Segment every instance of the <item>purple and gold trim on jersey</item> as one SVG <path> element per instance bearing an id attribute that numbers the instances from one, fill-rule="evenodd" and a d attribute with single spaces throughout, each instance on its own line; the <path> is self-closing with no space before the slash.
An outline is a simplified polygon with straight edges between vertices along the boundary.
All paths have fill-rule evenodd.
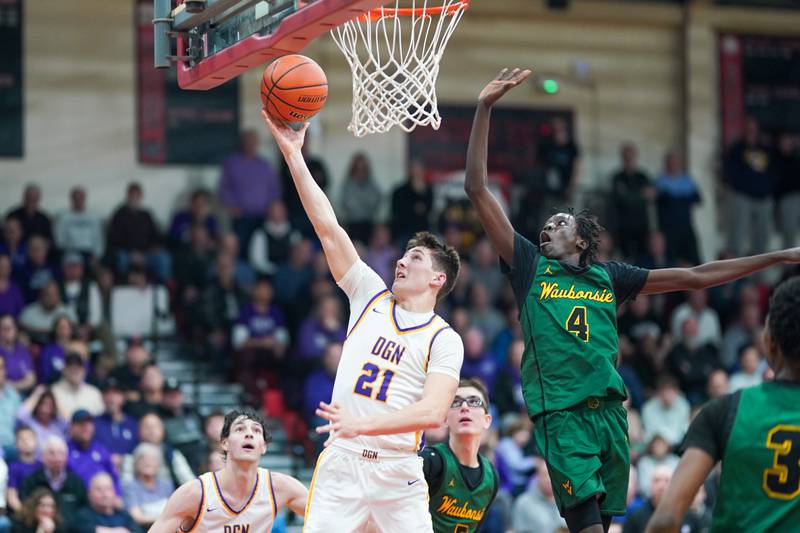
<path id="1" fill-rule="evenodd" d="M 392 325 L 394 326 L 395 332 L 399 335 L 409 334 L 408 333 L 421 331 L 432 325 L 437 315 L 433 314 L 429 320 L 422 324 L 405 328 L 401 328 L 397 322 L 396 311 L 397 301 L 392 299 L 391 306 L 391 310 L 390 314 Z"/>
<path id="2" fill-rule="evenodd" d="M 424 368 L 426 373 L 427 372 L 431 355 L 432 349 L 433 344 L 437 336 L 443 331 L 448 329 L 452 329 L 450 325 L 445 325 L 435 332 L 431 338 L 429 343 L 427 356 L 425 362 Z"/>
<path id="3" fill-rule="evenodd" d="M 384 289 L 376 294 L 369 300 L 364 309 L 359 316 L 357 320 L 353 325 L 349 332 L 347 333 L 346 338 L 350 336 L 353 332 L 360 324 L 363 320 L 368 311 L 385 295 L 391 294 L 388 289 Z"/>
<path id="4" fill-rule="evenodd" d="M 251 504 L 254 500 L 260 483 L 260 472 L 257 472 L 257 476 L 250 497 L 241 509 L 237 511 L 232 509 L 225 499 L 223 495 L 217 479 L 216 472 L 212 472 L 212 476 L 215 489 L 223 508 L 229 515 L 234 516 L 238 515 L 245 511 Z"/>
<path id="5" fill-rule="evenodd" d="M 314 489 L 321 462 L 323 457 L 328 450 L 327 448 L 321 452 L 318 457 L 309 487 L 307 501 L 304 518 L 304 524 L 303 531 L 305 531 L 305 525 L 308 524 L 308 518 Z"/>
<path id="6" fill-rule="evenodd" d="M 202 516 L 205 510 L 205 504 L 206 498 L 205 485 L 201 478 L 196 478 L 200 482 L 201 488 L 201 497 L 197 512 L 193 524 L 189 530 L 184 530 L 182 526 L 183 525 L 179 526 L 179 530 L 184 533 L 190 533 L 194 532 L 197 528 L 201 521 Z"/>
<path id="7" fill-rule="evenodd" d="M 273 519 L 277 518 L 277 505 L 274 490 L 273 480 L 271 475 L 271 471 L 267 470 L 267 479 L 269 486 L 269 493 L 271 500 L 272 507 L 273 513 Z"/>

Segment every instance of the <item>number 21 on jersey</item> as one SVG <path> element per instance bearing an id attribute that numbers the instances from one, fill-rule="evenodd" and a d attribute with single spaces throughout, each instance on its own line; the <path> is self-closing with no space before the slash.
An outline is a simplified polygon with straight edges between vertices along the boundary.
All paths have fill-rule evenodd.
<path id="1" fill-rule="evenodd" d="M 585 342 L 589 342 L 589 325 L 587 319 L 587 310 L 585 306 L 575 306 L 571 311 L 566 321 L 565 326 L 566 330 Z"/>
<path id="2" fill-rule="evenodd" d="M 357 380 L 354 389 L 354 393 L 372 399 L 383 402 L 387 401 L 388 390 L 395 373 L 388 369 L 383 369 L 372 363 L 368 362 L 363 365 L 361 374 Z M 374 384 L 382 374 L 382 380 L 378 388 Z"/>

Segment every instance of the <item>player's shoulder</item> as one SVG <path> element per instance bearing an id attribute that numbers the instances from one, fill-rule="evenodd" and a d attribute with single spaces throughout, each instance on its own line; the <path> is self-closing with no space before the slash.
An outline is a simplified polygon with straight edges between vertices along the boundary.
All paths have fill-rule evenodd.
<path id="1" fill-rule="evenodd" d="M 172 505 L 178 509 L 186 511 L 196 511 L 198 507 L 208 496 L 206 493 L 205 486 L 201 477 L 197 477 L 186 482 L 179 486 L 173 493 L 170 498 Z"/>
<path id="2" fill-rule="evenodd" d="M 431 346 L 435 343 L 443 345 L 447 344 L 449 345 L 464 346 L 461 337 L 449 323 L 437 316 L 439 319 L 433 326 L 431 334 Z"/>

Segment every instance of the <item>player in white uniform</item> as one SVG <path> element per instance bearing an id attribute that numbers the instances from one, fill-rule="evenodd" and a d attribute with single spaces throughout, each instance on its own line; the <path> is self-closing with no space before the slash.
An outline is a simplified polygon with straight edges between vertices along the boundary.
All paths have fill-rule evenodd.
<path id="1" fill-rule="evenodd" d="M 308 492 L 300 482 L 289 476 L 258 467 L 259 460 L 266 450 L 268 439 L 264 416 L 249 407 L 231 411 L 226 416 L 221 435 L 221 444 L 226 466 L 220 471 L 207 473 L 182 485 L 173 493 L 161 515 L 148 532 L 153 533 L 267 533 L 271 531 L 278 509 L 286 506 L 299 515 L 304 514 Z"/>
<path id="2" fill-rule="evenodd" d="M 304 532 L 346 532 L 372 530 L 403 533 L 432 531 L 421 459 L 416 454 L 420 447 L 422 430 L 439 426 L 443 422 L 458 385 L 463 354 L 461 339 L 433 310 L 437 301 L 451 290 L 458 274 L 459 254 L 428 233 L 421 233 L 412 238 L 403 257 L 398 260 L 391 292 L 375 272 L 361 261 L 347 233 L 339 225 L 329 201 L 310 174 L 301 153 L 306 127 L 297 131 L 273 121 L 264 113 L 264 117 L 286 161 L 303 205 L 320 240 L 332 274 L 350 300 L 350 323 L 337 373 L 331 405 L 322 403 L 316 413 L 330 422 L 316 430 L 330 433 L 324 452 L 319 457 L 309 493 Z"/>

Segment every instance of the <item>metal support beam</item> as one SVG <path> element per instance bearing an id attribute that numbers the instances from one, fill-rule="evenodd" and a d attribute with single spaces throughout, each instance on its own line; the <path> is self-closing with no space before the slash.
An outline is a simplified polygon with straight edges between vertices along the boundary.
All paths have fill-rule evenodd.
<path id="1" fill-rule="evenodd" d="M 171 52 L 171 40 L 169 34 L 171 29 L 172 19 L 170 15 L 170 0 L 154 0 L 154 17 L 153 21 L 154 31 L 154 64 L 155 68 L 170 68 L 171 62 L 168 58 Z"/>

